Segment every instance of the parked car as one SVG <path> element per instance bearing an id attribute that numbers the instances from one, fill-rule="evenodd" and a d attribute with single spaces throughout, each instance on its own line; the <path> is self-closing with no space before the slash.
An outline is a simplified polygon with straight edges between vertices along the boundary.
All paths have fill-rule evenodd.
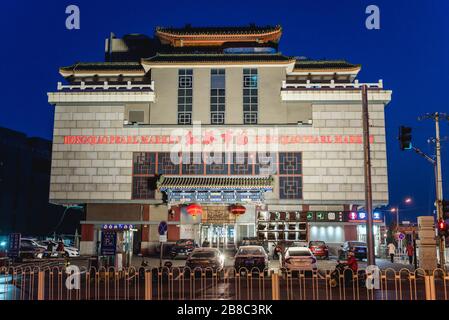
<path id="1" fill-rule="evenodd" d="M 348 253 L 349 251 L 353 251 L 356 259 L 362 260 L 363 259 L 367 259 L 367 245 L 365 242 L 355 241 L 346 241 L 342 246 L 341 244 L 341 248 L 339 251 L 339 259 L 347 259 Z"/>
<path id="2" fill-rule="evenodd" d="M 193 251 L 194 249 L 198 247 L 198 246 L 193 239 L 180 239 L 173 245 L 171 249 L 170 256 L 173 260 L 177 257 L 183 257 L 187 258 Z"/>
<path id="3" fill-rule="evenodd" d="M 66 257 L 76 257 L 80 256 L 79 249 L 75 247 L 69 246 L 64 246 L 64 252 Z M 56 253 L 56 249 L 58 246 L 58 242 L 53 240 L 43 240 L 45 241 L 41 241 L 40 244 L 45 247 L 46 251 L 50 242 L 53 246 L 53 252 L 51 255 L 51 257 L 57 257 L 58 255 L 57 251 Z"/>
<path id="4" fill-rule="evenodd" d="M 33 239 L 29 238 L 22 238 L 20 244 L 20 249 L 19 258 L 22 259 L 42 259 L 44 255 L 46 248 Z"/>
<path id="5" fill-rule="evenodd" d="M 329 257 L 329 249 L 325 242 L 323 241 L 310 241 L 308 246 L 313 255 L 317 258 L 328 259 Z"/>
<path id="6" fill-rule="evenodd" d="M 312 271 L 317 269 L 316 263 L 317 259 L 309 248 L 305 247 L 291 247 L 287 249 L 282 267 L 290 271 L 299 271 L 303 270 Z"/>
<path id="7" fill-rule="evenodd" d="M 243 267 L 250 271 L 256 268 L 260 271 L 262 271 L 266 268 L 268 268 L 268 256 L 265 250 L 262 246 L 241 246 L 236 253 L 235 258 L 234 266 L 237 271 L 240 271 Z"/>
<path id="8" fill-rule="evenodd" d="M 219 272 L 223 270 L 224 264 L 224 255 L 216 248 L 195 248 L 188 257 L 186 261 L 186 267 L 190 268 L 192 271 L 196 268 L 206 269 L 211 269 Z"/>

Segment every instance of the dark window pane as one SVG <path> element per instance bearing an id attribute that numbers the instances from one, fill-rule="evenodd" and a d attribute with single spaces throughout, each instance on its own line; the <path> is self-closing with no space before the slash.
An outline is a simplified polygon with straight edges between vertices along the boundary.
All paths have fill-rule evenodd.
<path id="1" fill-rule="evenodd" d="M 279 181 L 280 199 L 301 199 L 302 197 L 302 177 L 298 176 L 280 176 Z"/>
<path id="2" fill-rule="evenodd" d="M 157 177 L 146 177 L 134 176 L 133 179 L 132 194 L 132 198 L 135 199 L 153 199 L 155 194 Z"/>
<path id="3" fill-rule="evenodd" d="M 136 174 L 144 174 L 148 175 L 151 174 L 155 174 L 155 153 L 144 152 L 142 153 L 134 153 L 133 156 L 133 173 Z"/>
<path id="4" fill-rule="evenodd" d="M 170 153 L 168 152 L 159 152 L 158 155 L 158 174 L 179 174 L 179 162 L 178 164 L 173 162 L 170 157 Z"/>
<path id="5" fill-rule="evenodd" d="M 279 174 L 290 174 L 288 175 L 297 174 L 301 174 L 301 153 L 296 153 L 292 152 L 286 153 L 287 152 L 283 152 L 279 153 Z"/>

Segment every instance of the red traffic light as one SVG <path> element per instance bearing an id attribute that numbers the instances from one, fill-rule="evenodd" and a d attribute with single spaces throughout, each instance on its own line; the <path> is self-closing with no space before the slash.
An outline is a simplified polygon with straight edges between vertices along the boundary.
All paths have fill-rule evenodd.
<path id="1" fill-rule="evenodd" d="M 441 220 L 443 219 L 439 220 L 437 225 L 438 231 L 439 236 L 446 237 L 448 237 L 449 235 L 449 230 L 448 225 L 445 220 Z"/>

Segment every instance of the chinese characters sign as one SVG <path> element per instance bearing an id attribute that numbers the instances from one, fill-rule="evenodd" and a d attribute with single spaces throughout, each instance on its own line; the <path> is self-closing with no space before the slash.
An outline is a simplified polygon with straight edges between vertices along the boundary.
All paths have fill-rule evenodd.
<path id="1" fill-rule="evenodd" d="M 169 145 L 182 144 L 186 146 L 195 145 L 205 145 L 222 144 L 226 146 L 232 144 L 243 146 L 253 144 L 277 144 L 281 145 L 300 144 L 362 144 L 363 140 L 362 135 L 274 135 L 250 136 L 243 133 L 235 134 L 228 132 L 217 136 L 210 132 L 206 132 L 200 137 L 193 136 L 191 130 L 184 136 L 158 135 L 116 136 L 112 135 L 97 136 L 93 135 L 87 136 L 64 136 L 64 144 L 73 145 L 79 144 L 84 145 L 86 144 L 91 145 L 120 144 Z M 370 136 L 370 143 L 374 143 L 374 136 Z"/>

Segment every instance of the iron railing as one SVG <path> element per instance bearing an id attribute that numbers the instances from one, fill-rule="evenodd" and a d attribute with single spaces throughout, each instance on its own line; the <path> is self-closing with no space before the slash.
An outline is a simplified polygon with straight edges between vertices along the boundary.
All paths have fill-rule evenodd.
<path id="1" fill-rule="evenodd" d="M 413 271 L 402 269 L 398 271 L 387 269 L 379 272 L 377 289 L 366 285 L 366 274 L 360 273 L 329 271 L 303 271 L 295 272 L 283 270 L 274 271 L 254 269 L 250 270 L 229 268 L 219 271 L 208 268 L 202 269 L 198 268 L 190 269 L 186 267 L 140 268 L 125 268 L 120 270 L 113 268 L 79 268 L 72 266 L 43 267 L 28 266 L 24 267 L 4 267 L 0 269 L 0 300 L 206 300 L 210 299 L 239 300 L 449 300 L 449 274 L 440 268 L 430 272 L 420 269 Z"/>

